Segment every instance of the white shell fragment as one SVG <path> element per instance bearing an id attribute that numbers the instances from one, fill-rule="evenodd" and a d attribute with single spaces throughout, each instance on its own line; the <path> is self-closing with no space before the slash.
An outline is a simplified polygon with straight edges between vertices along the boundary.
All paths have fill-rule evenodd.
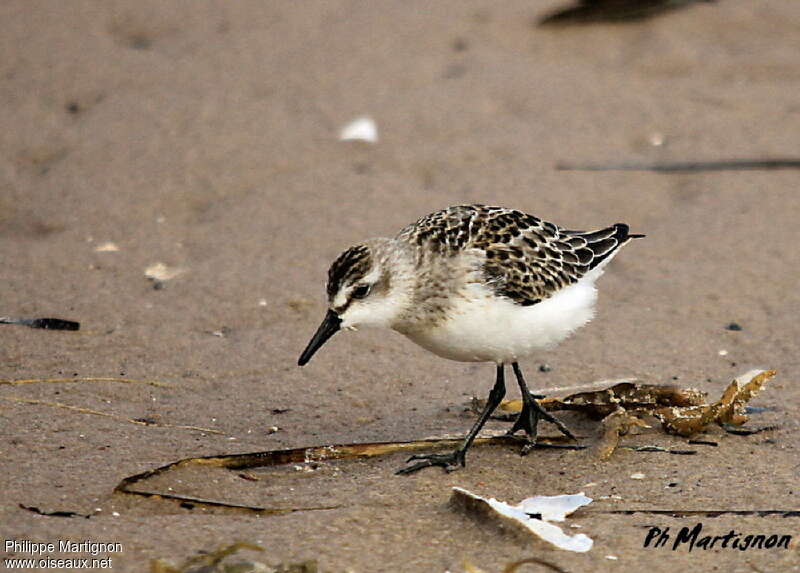
<path id="1" fill-rule="evenodd" d="M 592 502 L 592 498 L 587 497 L 582 493 L 571 495 L 545 496 L 536 496 L 525 499 L 516 506 L 528 514 L 540 514 L 542 520 L 563 522 L 567 516 L 579 508 Z"/>
<path id="2" fill-rule="evenodd" d="M 119 247 L 115 243 L 111 242 L 104 242 L 93 249 L 97 252 L 115 252 L 119 251 Z"/>
<path id="3" fill-rule="evenodd" d="M 169 267 L 163 263 L 159 262 L 160 263 L 155 263 L 147 267 L 144 272 L 146 278 L 155 281 L 161 282 L 170 280 L 182 274 L 186 270 L 178 267 Z"/>
<path id="4" fill-rule="evenodd" d="M 573 495 L 539 496 L 528 498 L 516 505 L 510 505 L 492 498 L 484 498 L 459 487 L 453 487 L 453 498 L 462 501 L 465 507 L 477 509 L 476 504 L 485 506 L 501 517 L 510 520 L 524 529 L 561 549 L 576 552 L 587 552 L 593 547 L 593 540 L 581 532 L 572 536 L 565 534 L 561 528 L 549 521 L 564 521 L 565 517 L 580 507 L 589 504 L 592 500 L 581 493 Z"/>
<path id="5" fill-rule="evenodd" d="M 378 133 L 376 124 L 373 119 L 367 116 L 362 116 L 352 121 L 342 128 L 339 134 L 340 141 L 363 141 L 375 144 L 378 140 Z"/>

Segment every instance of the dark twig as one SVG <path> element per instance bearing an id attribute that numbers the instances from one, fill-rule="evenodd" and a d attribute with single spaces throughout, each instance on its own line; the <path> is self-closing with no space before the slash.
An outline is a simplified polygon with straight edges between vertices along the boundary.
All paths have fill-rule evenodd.
<path id="1" fill-rule="evenodd" d="M 623 509 L 619 510 L 584 510 L 585 513 L 631 515 L 639 513 L 662 515 L 670 515 L 676 517 L 698 516 L 715 517 L 726 515 L 749 516 L 767 517 L 767 516 L 800 517 L 800 511 L 796 510 L 692 510 L 677 510 L 655 509 Z"/>
<path id="2" fill-rule="evenodd" d="M 748 428 L 727 424 L 723 424 L 722 429 L 729 434 L 740 435 L 751 435 L 763 432 L 778 430 L 781 427 L 777 425 L 772 425 L 755 428 Z"/>
<path id="3" fill-rule="evenodd" d="M 716 447 L 718 446 L 718 443 L 714 441 L 696 439 L 698 440 L 690 440 L 689 439 L 688 444 L 693 445 L 704 445 Z"/>
<path id="4" fill-rule="evenodd" d="M 82 517 L 88 519 L 93 515 L 91 514 L 82 514 L 72 511 L 59 510 L 55 511 L 46 511 L 34 506 L 27 506 L 21 503 L 17 505 L 22 509 L 44 516 L 59 517 L 65 517 L 69 518 L 74 517 Z"/>
<path id="5" fill-rule="evenodd" d="M 615 23 L 640 21 L 653 17 L 662 13 L 680 8 L 699 2 L 712 2 L 716 0 L 579 0 L 572 5 L 562 8 L 539 19 L 538 26 L 558 26 L 607 22 Z"/>
<path id="6" fill-rule="evenodd" d="M 651 162 L 574 163 L 560 162 L 556 164 L 556 170 L 579 171 L 650 171 L 668 173 L 718 171 L 763 170 L 800 169 L 800 158 L 785 158 L 783 159 L 754 159 L 702 161 Z"/>
<path id="7" fill-rule="evenodd" d="M 73 321 L 55 318 L 26 318 L 0 317 L 0 324 L 15 324 L 28 326 L 32 328 L 55 330 L 61 330 L 78 331 L 81 323 Z"/>
<path id="8" fill-rule="evenodd" d="M 686 450 L 674 448 L 665 448 L 653 445 L 639 446 L 622 445 L 617 447 L 623 449 L 628 449 L 639 452 L 652 452 L 667 453 L 677 455 L 693 455 L 698 452 L 695 450 Z"/>

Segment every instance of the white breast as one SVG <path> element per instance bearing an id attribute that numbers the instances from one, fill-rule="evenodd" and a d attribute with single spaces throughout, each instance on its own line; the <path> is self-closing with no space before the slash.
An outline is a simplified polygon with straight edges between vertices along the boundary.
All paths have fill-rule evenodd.
<path id="1" fill-rule="evenodd" d="M 457 298 L 448 312 L 448 318 L 434 327 L 417 329 L 402 333 L 420 346 L 442 357 L 457 361 L 510 363 L 529 355 L 537 350 L 550 347 L 565 339 L 578 328 L 590 321 L 593 316 L 597 293 L 593 284 L 600 272 L 585 277 L 576 283 L 565 288 L 549 298 L 532 306 L 520 306 L 506 299 L 497 298 L 491 291 L 481 284 L 470 285 L 462 297 Z"/>

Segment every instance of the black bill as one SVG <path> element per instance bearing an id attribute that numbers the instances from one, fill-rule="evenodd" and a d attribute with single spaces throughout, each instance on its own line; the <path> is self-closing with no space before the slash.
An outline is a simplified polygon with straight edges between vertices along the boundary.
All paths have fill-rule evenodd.
<path id="1" fill-rule="evenodd" d="M 309 361 L 318 349 L 332 336 L 339 330 L 341 323 L 340 317 L 333 310 L 328 310 L 326 316 L 309 343 L 301 355 L 298 361 L 298 365 L 302 366 L 309 362 Z"/>

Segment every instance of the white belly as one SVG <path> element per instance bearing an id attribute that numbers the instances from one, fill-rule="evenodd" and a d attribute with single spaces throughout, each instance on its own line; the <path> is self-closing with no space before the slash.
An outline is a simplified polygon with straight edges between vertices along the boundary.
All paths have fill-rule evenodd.
<path id="1" fill-rule="evenodd" d="M 537 304 L 525 307 L 493 296 L 483 287 L 475 286 L 470 296 L 458 300 L 448 312 L 448 319 L 434 327 L 403 332 L 411 340 L 426 349 L 442 357 L 457 361 L 511 363 L 529 355 L 538 350 L 554 346 L 592 319 L 597 295 L 593 282 L 585 278 Z"/>

